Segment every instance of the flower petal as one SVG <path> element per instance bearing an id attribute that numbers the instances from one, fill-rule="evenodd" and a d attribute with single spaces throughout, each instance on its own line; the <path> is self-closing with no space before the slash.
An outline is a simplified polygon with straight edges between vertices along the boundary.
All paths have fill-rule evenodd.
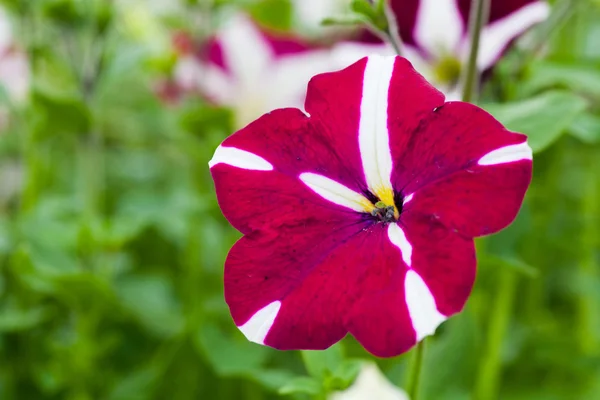
<path id="1" fill-rule="evenodd" d="M 257 156 L 231 159 L 229 165 L 222 156 L 218 156 L 221 161 L 210 161 L 214 164 L 211 169 L 215 185 L 218 201 L 224 215 L 231 224 L 242 233 L 249 233 L 255 230 L 269 228 L 276 229 L 282 226 L 292 225 L 301 227 L 323 219 L 333 222 L 339 222 L 343 225 L 351 219 L 356 219 L 358 214 L 353 209 L 335 203 L 321 196 L 304 183 L 297 177 L 289 176 L 276 170 L 271 171 L 267 169 L 266 161 Z M 241 160 L 251 159 L 253 164 Z"/>
<path id="2" fill-rule="evenodd" d="M 397 19 L 399 32 L 402 41 L 410 45 L 416 45 L 414 34 L 415 32 L 415 26 L 417 22 L 417 17 L 419 10 L 419 0 L 390 0 L 391 7 Z M 380 39 L 376 37 L 372 37 L 379 41 Z"/>
<path id="3" fill-rule="evenodd" d="M 438 310 L 433 295 L 426 284 L 418 273 L 411 269 L 407 271 L 405 278 L 404 286 L 406 302 L 411 320 L 416 334 L 417 343 L 425 337 L 434 334 L 438 326 L 446 320 L 446 316 L 442 315 Z"/>
<path id="4" fill-rule="evenodd" d="M 323 171 L 332 176 L 342 176 L 353 182 L 352 175 L 345 170 L 343 164 L 331 162 L 334 154 L 312 129 L 306 116 L 297 109 L 284 109 L 270 113 L 228 138 L 217 149 L 209 164 L 215 184 L 218 201 L 224 215 L 234 227 L 243 233 L 248 233 L 256 229 L 273 228 L 292 223 L 300 225 L 323 219 L 345 223 L 351 218 L 357 218 L 357 203 L 369 203 L 362 195 L 331 179 L 308 171 Z M 337 193 L 336 200 L 329 197 L 314 186 Z M 352 199 L 356 202 L 348 206 L 347 198 Z"/>
<path id="5" fill-rule="evenodd" d="M 185 56 L 177 61 L 174 72 L 174 77 L 175 81 L 180 88 L 186 91 L 191 92 L 198 91 L 211 101 L 221 104 L 229 104 L 235 99 L 236 93 L 235 81 L 219 67 L 208 63 L 199 63 L 195 57 L 191 56 Z"/>
<path id="6" fill-rule="evenodd" d="M 492 165 L 487 165 L 479 163 L 470 167 L 466 170 L 461 170 L 425 186 L 414 194 L 414 198 L 405 208 L 405 213 L 417 213 L 432 216 L 443 224 L 465 236 L 474 237 L 495 233 L 509 225 L 515 218 L 521 206 L 527 188 L 531 180 L 532 163 L 529 155 L 517 152 L 517 156 L 523 158 L 506 163 L 507 158 L 494 158 L 499 163 Z M 493 160 L 491 157 L 485 156 L 481 159 Z"/>
<path id="7" fill-rule="evenodd" d="M 350 317 L 349 330 L 369 351 L 378 356 L 389 356 L 405 351 L 427 335 L 433 334 L 438 326 L 449 316 L 462 310 L 474 283 L 476 262 L 473 241 L 452 232 L 431 218 L 420 216 L 403 214 L 400 221 L 401 227 L 388 226 L 389 241 L 399 249 L 403 259 L 410 253 L 410 268 L 387 271 L 381 276 L 374 275 L 383 268 L 373 268 L 373 277 L 369 280 L 361 280 L 361 285 L 366 286 L 364 293 L 353 310 L 354 315 Z M 394 232 L 399 230 L 406 233 L 402 240 L 403 245 L 393 239 Z M 372 287 L 373 283 L 383 278 L 388 280 L 388 286 Z M 400 303 L 406 304 L 406 308 L 394 308 Z M 390 253 L 389 249 L 382 248 L 381 252 Z M 414 337 L 410 339 L 410 330 L 414 331 Z M 413 329 L 406 328 L 408 323 Z"/>
<path id="8" fill-rule="evenodd" d="M 264 341 L 276 318 L 281 307 L 281 301 L 274 301 L 258 311 L 245 323 L 239 327 L 240 331 L 251 341 L 260 344 L 264 344 Z"/>
<path id="9" fill-rule="evenodd" d="M 217 38 L 221 51 L 224 63 L 234 79 L 238 81 L 238 84 L 251 84 L 268 67 L 274 56 L 273 52 L 268 41 L 262 34 L 253 22 L 241 14 L 239 14 L 229 20 L 219 33 Z"/>
<path id="10" fill-rule="evenodd" d="M 494 150 L 480 158 L 478 162 L 479 165 L 498 165 L 523 160 L 532 160 L 533 155 L 532 150 L 528 145 L 526 141 L 515 145 L 510 145 Z"/>
<path id="11" fill-rule="evenodd" d="M 491 23 L 485 26 L 482 31 L 480 41 L 480 49 L 478 54 L 477 65 L 479 69 L 485 70 L 494 65 L 511 42 L 535 24 L 540 22 L 546 19 L 550 12 L 550 6 L 545 2 L 534 2 L 522 7 L 506 16 Z M 466 60 L 470 45 L 467 39 L 462 46 L 462 59 Z"/>
<path id="12" fill-rule="evenodd" d="M 393 185 L 405 195 L 413 194 L 426 185 L 446 176 L 462 170 L 468 171 L 477 165 L 478 161 L 487 154 L 506 146 L 518 145 L 527 141 L 525 136 L 508 131 L 488 113 L 471 104 L 459 102 L 449 102 L 429 114 L 418 127 L 392 150 L 395 162 L 392 179 Z"/>
<path id="13" fill-rule="evenodd" d="M 354 303 L 346 322 L 349 331 L 369 352 L 381 357 L 391 357 L 406 351 L 424 337 L 433 333 L 439 324 L 447 318 L 437 309 L 437 300 L 421 275 L 421 270 L 428 273 L 432 266 L 424 265 L 420 255 L 412 255 L 412 244 L 402 233 L 402 229 L 394 223 L 386 227 L 382 225 L 376 225 L 370 231 L 371 250 L 374 254 L 368 270 L 368 274 L 360 279 L 361 295 Z M 410 268 L 406 263 L 407 259 L 418 261 L 420 270 Z M 426 252 L 435 254 L 437 241 Z M 424 251 L 421 246 L 423 237 L 417 243 L 420 251 Z M 402 236 L 399 241 L 397 234 Z M 446 267 L 442 262 L 441 267 Z"/>
<path id="14" fill-rule="evenodd" d="M 321 74 L 314 77 L 309 81 L 305 105 L 305 109 L 310 115 L 311 121 L 314 125 L 314 130 L 320 137 L 314 139 L 324 144 L 330 143 L 329 152 L 335 156 L 335 162 L 345 164 L 348 176 L 344 177 L 325 174 L 351 188 L 360 191 L 366 189 L 366 182 L 361 177 L 365 176 L 361 167 L 361 157 L 358 145 L 358 137 L 364 73 L 368 58 L 364 58 L 340 71 Z M 331 155 L 323 154 L 323 159 L 332 164 Z M 354 179 L 354 184 L 350 181 Z"/>
<path id="15" fill-rule="evenodd" d="M 318 349 L 327 347 L 343 337 L 348 330 L 373 354 L 381 356 L 396 356 L 416 343 L 417 335 L 414 330 L 405 295 L 404 284 L 407 269 L 394 245 L 387 238 L 385 225 L 377 224 L 360 231 L 325 257 L 297 287 L 282 300 L 282 308 L 265 341 L 266 344 L 281 349 L 294 349 L 301 348 Z"/>
<path id="16" fill-rule="evenodd" d="M 379 357 L 392 357 L 407 351 L 417 343 L 417 333 L 415 332 L 407 304 L 405 285 L 407 270 L 394 267 L 398 260 L 381 257 L 379 268 L 374 269 L 373 273 L 360 283 L 363 289 L 363 295 L 355 302 L 347 319 L 346 324 L 350 333 L 371 353 Z"/>
<path id="17" fill-rule="evenodd" d="M 8 93 L 12 101 L 21 102 L 26 99 L 30 84 L 30 65 L 26 53 L 16 49 L 10 49 L 0 56 L 0 83 Z"/>
<path id="18" fill-rule="evenodd" d="M 343 318 L 355 297 L 358 276 L 365 274 L 370 264 L 364 260 L 371 253 L 362 251 L 355 254 L 355 247 L 368 251 L 367 243 L 361 232 L 369 224 L 359 219 L 342 221 L 325 218 L 303 226 L 285 225 L 274 231 L 266 230 L 253 232 L 239 240 L 229 253 L 225 266 L 225 296 L 235 323 L 257 342 L 281 349 L 324 349 L 340 340 L 347 332 L 343 324 Z M 249 333 L 247 327 L 253 328 Z"/>
<path id="19" fill-rule="evenodd" d="M 427 82 L 435 81 L 436 78 L 435 74 L 434 65 L 431 61 L 424 57 L 422 52 L 417 48 L 407 44 L 406 43 L 402 49 L 402 56 L 408 60 L 416 71 L 425 78 Z M 438 89 L 445 93 L 446 92 L 438 87 Z"/>
<path id="20" fill-rule="evenodd" d="M 456 0 L 420 0 L 414 31 L 415 42 L 422 48 L 426 50 L 430 56 L 440 56 L 457 51 L 464 31 L 464 25 Z"/>
<path id="21" fill-rule="evenodd" d="M 333 132 L 320 126 L 320 121 L 315 121 L 313 117 L 309 118 L 298 109 L 280 109 L 265 115 L 226 139 L 223 143 L 223 147 L 234 147 L 251 153 L 268 161 L 279 172 L 297 179 L 303 173 L 317 173 L 335 181 L 357 192 L 362 192 L 366 186 L 361 181 L 362 172 L 360 168 L 356 132 L 344 130 L 341 126 Z M 256 187 L 260 186 L 258 181 Z"/>
<path id="22" fill-rule="evenodd" d="M 396 58 L 395 67 L 391 82 L 388 103 L 388 128 L 392 158 L 394 162 L 394 168 L 396 168 L 397 161 L 406 155 L 407 151 L 413 151 L 409 146 L 413 133 L 423 125 L 424 119 L 429 117 L 435 109 L 444 105 L 444 94 L 433 87 L 418 73 L 406 59 Z"/>
<path id="23" fill-rule="evenodd" d="M 380 199 L 385 201 L 382 197 L 381 191 L 391 187 L 392 157 L 389 144 L 388 121 L 388 100 L 392 78 L 394 71 L 395 57 L 369 56 L 364 72 L 362 96 L 360 106 L 360 116 L 358 140 L 365 177 L 368 186 L 371 191 L 379 195 Z M 388 199 L 393 201 L 393 193 L 392 198 Z"/>
<path id="24" fill-rule="evenodd" d="M 373 205 L 367 198 L 360 194 L 351 190 L 335 181 L 318 174 L 308 173 L 304 173 L 300 175 L 300 180 L 304 183 L 316 193 L 325 199 L 331 202 L 348 208 L 358 212 L 369 212 L 374 209 Z"/>
<path id="25" fill-rule="evenodd" d="M 234 147 L 228 147 L 218 146 L 213 157 L 209 163 L 210 168 L 220 163 L 228 164 L 235 167 L 249 170 L 268 171 L 273 170 L 273 166 L 269 162 L 254 154 Z"/>
<path id="26" fill-rule="evenodd" d="M 412 245 L 408 241 L 404 232 L 398 224 L 394 223 L 388 226 L 388 236 L 391 242 L 400 249 L 404 263 L 410 268 L 412 264 Z"/>
<path id="27" fill-rule="evenodd" d="M 476 266 L 475 250 L 473 240 L 456 233 L 447 228 L 433 216 L 406 212 L 401 215 L 399 223 L 403 228 L 407 239 L 412 245 L 412 255 L 411 270 L 417 273 L 433 296 L 437 312 L 429 308 L 429 320 L 423 323 L 424 327 L 434 327 L 436 322 L 441 322 L 442 317 L 446 318 L 462 310 L 475 282 Z M 431 301 L 424 297 L 423 308 Z M 419 284 L 415 290 L 421 290 Z M 416 197 L 413 202 L 419 201 Z"/>
<path id="28" fill-rule="evenodd" d="M 546 0 L 505 0 L 499 1 L 495 0 L 491 2 L 489 22 L 493 23 L 508 16 L 509 15 L 533 4 L 546 3 Z M 460 11 L 464 22 L 467 23 L 469 16 L 470 9 L 472 4 L 472 0 L 457 0 Z"/>

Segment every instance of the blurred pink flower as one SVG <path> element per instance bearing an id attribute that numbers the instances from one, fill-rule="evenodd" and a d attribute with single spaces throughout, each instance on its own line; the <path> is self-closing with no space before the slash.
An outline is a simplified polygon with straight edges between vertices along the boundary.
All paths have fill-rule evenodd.
<path id="1" fill-rule="evenodd" d="M 297 38 L 278 35 L 262 30 L 246 16 L 239 14 L 229 20 L 217 33 L 214 38 L 203 46 L 201 52 L 187 52 L 181 56 L 175 68 L 174 77 L 176 83 L 185 91 L 196 91 L 217 104 L 231 107 L 236 117 L 236 125 L 240 127 L 271 109 L 283 107 L 301 107 L 304 100 L 306 84 L 313 75 L 331 69 L 329 52 L 325 49 L 312 47 Z"/>

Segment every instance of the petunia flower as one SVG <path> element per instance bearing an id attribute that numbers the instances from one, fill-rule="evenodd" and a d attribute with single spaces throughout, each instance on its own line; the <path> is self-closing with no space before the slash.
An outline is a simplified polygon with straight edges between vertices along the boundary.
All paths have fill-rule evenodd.
<path id="1" fill-rule="evenodd" d="M 459 77 L 468 59 L 470 44 L 468 28 L 469 14 L 472 0 L 391 0 L 390 4 L 398 21 L 400 36 L 404 44 L 403 53 L 427 79 L 432 81 L 452 99 L 460 98 Z M 545 1 L 535 0 L 492 0 L 491 5 L 489 23 L 482 29 L 477 64 L 478 70 L 485 71 L 492 67 L 500 58 L 511 42 L 535 24 L 546 19 L 549 13 L 549 6 Z M 378 47 L 378 52 L 393 53 L 389 46 L 380 44 L 378 39 L 371 35 L 363 35 L 360 40 L 372 44 L 356 43 L 352 46 L 345 43 L 339 53 L 346 54 L 346 60 Z"/>
<path id="2" fill-rule="evenodd" d="M 257 25 L 244 15 L 239 14 L 228 21 L 206 47 L 201 55 L 191 54 L 181 58 L 175 70 L 175 79 L 186 90 L 197 90 L 216 103 L 233 108 L 238 126 L 242 126 L 273 108 L 286 107 L 300 107 L 303 101 L 306 84 L 313 75 L 328 68 L 330 61 L 329 52 L 323 49 L 313 49 L 297 38 L 277 36 L 259 29 Z"/>
<path id="3" fill-rule="evenodd" d="M 473 238 L 499 231 L 514 220 L 532 176 L 532 153 L 525 136 L 508 131 L 488 113 L 470 103 L 446 102 L 443 94 L 430 85 L 405 58 L 369 56 L 340 71 L 317 75 L 309 82 L 305 106 L 307 113 L 291 108 L 272 111 L 229 137 L 217 148 L 210 164 L 219 204 L 227 220 L 244 235 L 229 252 L 224 271 L 225 298 L 235 323 L 249 340 L 279 349 L 325 349 L 350 333 L 372 354 L 386 358 L 403 353 L 437 328 L 448 317 L 461 311 L 472 289 L 476 268 Z"/>
<path id="4" fill-rule="evenodd" d="M 409 400 L 408 395 L 401 389 L 392 384 L 379 369 L 375 363 L 371 362 L 365 362 L 361 368 L 359 374 L 353 384 L 346 390 L 334 393 L 329 396 L 329 400 L 363 400 L 367 399 L 388 400 Z"/>

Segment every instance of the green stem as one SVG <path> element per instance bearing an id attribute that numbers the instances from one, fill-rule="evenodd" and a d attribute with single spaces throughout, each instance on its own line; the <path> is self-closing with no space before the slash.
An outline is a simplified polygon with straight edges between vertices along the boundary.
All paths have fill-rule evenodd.
<path id="1" fill-rule="evenodd" d="M 104 180 L 105 174 L 103 140 L 95 128 L 83 139 L 78 151 L 80 155 L 80 165 L 82 176 L 82 186 L 83 204 L 85 204 L 85 211 L 84 218 L 94 217 L 102 214 L 104 207 L 104 188 L 105 184 Z"/>
<path id="2" fill-rule="evenodd" d="M 42 173 L 44 169 L 41 160 L 40 149 L 35 140 L 34 134 L 32 126 L 23 109 L 12 105 L 12 109 L 18 116 L 18 121 L 22 126 L 20 130 L 20 138 L 21 156 L 25 174 L 23 187 L 19 201 L 19 209 L 24 213 L 32 209 L 38 200 L 38 196 L 41 184 L 43 180 Z M 32 15 L 25 10 L 21 9 L 19 16 L 19 33 L 31 66 L 30 79 L 34 83 L 37 64 L 37 57 L 34 48 L 36 29 L 35 21 Z"/>
<path id="3" fill-rule="evenodd" d="M 501 351 L 504 337 L 509 324 L 513 307 L 515 297 L 517 281 L 517 277 L 514 271 L 504 266 L 498 269 L 499 276 L 495 305 L 491 311 L 486 343 L 482 353 L 482 358 L 476 382 L 474 397 L 475 400 L 492 400 L 497 398 L 498 383 L 501 370 Z"/>
<path id="4" fill-rule="evenodd" d="M 248 400 L 261 400 L 263 396 L 262 397 L 262 392 L 259 386 L 255 383 L 251 381 L 245 381 L 243 386 L 244 386 L 245 391 L 244 389 L 245 399 Z"/>
<path id="5" fill-rule="evenodd" d="M 415 348 L 413 357 L 409 373 L 409 379 L 407 389 L 409 399 L 414 400 L 418 400 L 420 385 L 422 377 L 423 362 L 426 344 L 425 343 L 426 338 L 420 341 Z"/>
<path id="6" fill-rule="evenodd" d="M 383 9 L 387 22 L 387 30 L 386 34 L 389 42 L 398 56 L 402 56 L 402 43 L 401 39 L 399 35 L 399 29 L 397 20 L 395 14 L 391 8 L 388 1 L 383 1 Z"/>
<path id="7" fill-rule="evenodd" d="M 472 0 L 471 12 L 469 18 L 470 50 L 467 67 L 463 79 L 463 101 L 471 103 L 474 99 L 475 91 L 479 81 L 480 72 L 477 63 L 481 33 L 483 26 L 487 23 L 489 16 L 491 0 Z"/>
<path id="8" fill-rule="evenodd" d="M 583 153 L 589 166 L 586 172 L 587 183 L 583 186 L 584 190 L 581 207 L 582 223 L 580 240 L 581 248 L 580 252 L 581 258 L 578 263 L 578 276 L 581 281 L 578 286 L 583 288 L 584 292 L 577 297 L 577 334 L 582 352 L 590 356 L 598 354 L 599 344 L 594 333 L 595 327 L 600 323 L 598 304 L 593 283 L 597 281 L 598 264 L 596 260 L 596 249 L 595 242 L 598 237 L 598 217 L 599 213 L 598 194 L 599 185 L 597 174 L 593 167 L 596 161 L 596 154 Z"/>

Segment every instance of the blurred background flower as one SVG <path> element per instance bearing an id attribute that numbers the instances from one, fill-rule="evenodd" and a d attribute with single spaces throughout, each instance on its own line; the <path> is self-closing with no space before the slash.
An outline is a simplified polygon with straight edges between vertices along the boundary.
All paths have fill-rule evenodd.
<path id="1" fill-rule="evenodd" d="M 380 371 L 376 364 L 367 362 L 362 365 L 359 373 L 354 382 L 349 388 L 344 391 L 334 393 L 330 395 L 329 400 L 364 400 L 368 399 L 387 400 L 409 400 L 407 394 L 401 389 L 392 384 Z"/>
<path id="2" fill-rule="evenodd" d="M 29 76 L 29 67 L 27 57 L 24 51 L 14 37 L 14 32 L 13 23 L 4 9 L 0 9 L 0 83 L 4 91 L 4 96 L 8 97 L 8 101 L 16 103 L 20 103 L 24 101 L 28 93 L 30 77 Z"/>
<path id="3" fill-rule="evenodd" d="M 397 20 L 403 55 L 410 60 L 418 71 L 445 93 L 449 99 L 459 100 L 462 92 L 460 81 L 469 57 L 470 39 L 468 24 L 472 1 L 468 0 L 391 0 L 390 8 Z M 488 22 L 482 30 L 480 49 L 477 60 L 478 70 L 485 71 L 494 65 L 512 42 L 533 25 L 545 20 L 549 14 L 549 6 L 545 1 L 533 0 L 492 0 Z M 342 43 L 338 50 L 342 57 L 355 58 L 364 53 L 375 51 L 379 53 L 394 53 L 392 47 L 388 44 L 381 43 L 381 39 L 370 32 L 365 31 L 358 36 L 359 42 L 352 44 Z"/>
<path id="4" fill-rule="evenodd" d="M 311 77 L 330 68 L 328 50 L 311 46 L 298 37 L 272 32 L 262 29 L 246 15 L 238 14 L 228 19 L 212 38 L 199 45 L 179 46 L 180 56 L 174 69 L 174 82 L 184 92 L 196 92 L 206 97 L 208 101 L 231 107 L 236 118 L 236 126 L 241 127 L 272 109 L 284 107 L 302 107 L 304 99 L 306 85 Z"/>

